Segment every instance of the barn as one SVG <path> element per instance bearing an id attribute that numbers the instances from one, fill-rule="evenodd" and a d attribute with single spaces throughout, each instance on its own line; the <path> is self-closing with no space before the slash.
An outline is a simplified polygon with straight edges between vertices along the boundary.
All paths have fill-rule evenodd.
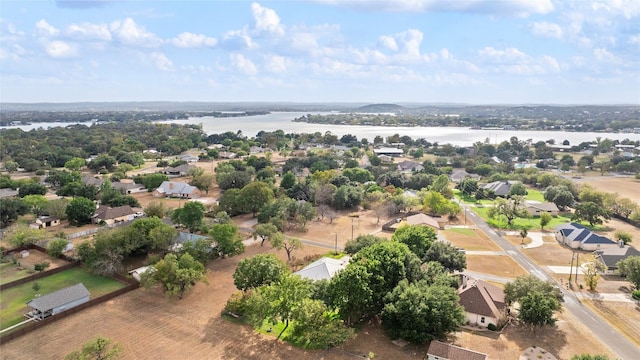
<path id="1" fill-rule="evenodd" d="M 54 315 L 89 301 L 90 294 L 86 287 L 81 283 L 77 284 L 34 299 L 28 302 L 27 305 L 34 309 L 26 315 L 31 318 L 42 319 Z"/>

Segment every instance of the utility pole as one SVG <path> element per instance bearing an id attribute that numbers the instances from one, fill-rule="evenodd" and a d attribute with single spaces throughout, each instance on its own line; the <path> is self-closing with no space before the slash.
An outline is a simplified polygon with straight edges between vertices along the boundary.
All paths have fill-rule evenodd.
<path id="1" fill-rule="evenodd" d="M 579 262 L 579 253 L 576 253 L 576 270 L 575 283 L 578 284 L 578 271 L 580 267 Z"/>
<path id="2" fill-rule="evenodd" d="M 337 244 L 337 233 L 335 233 L 335 255 L 339 254 L 338 253 Z"/>
<path id="3" fill-rule="evenodd" d="M 572 255 L 570 267 L 569 281 L 568 282 L 570 287 L 573 271 L 573 263 L 575 256 L 575 252 L 573 252 Z"/>

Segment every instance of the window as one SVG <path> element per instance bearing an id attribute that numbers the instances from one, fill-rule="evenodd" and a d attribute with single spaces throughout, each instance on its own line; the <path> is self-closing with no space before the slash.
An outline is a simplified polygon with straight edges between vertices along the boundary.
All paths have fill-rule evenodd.
<path id="1" fill-rule="evenodd" d="M 483 323 L 484 325 L 485 321 L 485 317 L 481 317 L 481 323 Z"/>

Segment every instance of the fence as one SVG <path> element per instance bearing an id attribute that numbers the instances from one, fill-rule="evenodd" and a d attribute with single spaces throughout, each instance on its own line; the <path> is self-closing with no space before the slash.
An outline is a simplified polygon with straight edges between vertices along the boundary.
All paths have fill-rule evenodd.
<path id="1" fill-rule="evenodd" d="M 116 222 L 118 223 L 102 225 L 99 227 L 92 228 L 88 229 L 78 232 L 66 235 L 66 238 L 69 240 L 80 237 L 82 237 L 94 234 L 100 231 L 121 226 L 131 223 L 133 220 L 132 221 Z"/>
<path id="2" fill-rule="evenodd" d="M 116 279 L 123 280 L 129 284 L 125 287 L 82 304 L 57 314 L 39 321 L 29 323 L 7 334 L 0 336 L 0 343 L 5 343 L 37 329 L 76 313 L 85 309 L 92 307 L 138 288 L 139 287 L 139 283 L 131 281 L 121 276 L 117 276 Z"/>
<path id="3" fill-rule="evenodd" d="M 77 267 L 81 265 L 81 263 L 75 260 L 64 255 L 60 255 L 59 258 L 69 262 L 68 264 L 46 271 L 39 272 L 26 277 L 22 278 L 0 285 L 0 291 L 16 286 L 51 275 L 73 268 Z M 18 248 L 6 250 L 2 253 L 3 257 L 9 254 L 23 251 L 24 250 L 34 250 L 46 253 L 46 249 L 34 244 L 23 246 Z"/>

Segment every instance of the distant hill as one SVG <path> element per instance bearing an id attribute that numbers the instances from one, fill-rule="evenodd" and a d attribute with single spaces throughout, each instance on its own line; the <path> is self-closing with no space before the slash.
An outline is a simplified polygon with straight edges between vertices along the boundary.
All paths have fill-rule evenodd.
<path id="1" fill-rule="evenodd" d="M 358 108 L 354 111 L 365 113 L 393 113 L 402 111 L 404 109 L 402 106 L 394 104 L 370 104 Z"/>

